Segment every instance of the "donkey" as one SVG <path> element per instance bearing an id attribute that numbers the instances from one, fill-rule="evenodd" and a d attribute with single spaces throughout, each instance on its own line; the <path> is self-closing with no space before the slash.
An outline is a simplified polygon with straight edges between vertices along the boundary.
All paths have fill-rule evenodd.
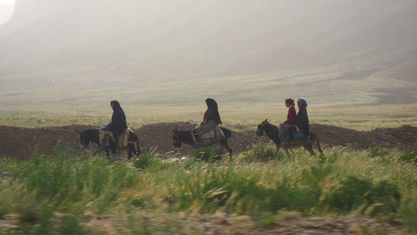
<path id="1" fill-rule="evenodd" d="M 108 144 L 104 144 L 100 142 L 100 134 L 98 129 L 87 129 L 79 133 L 80 135 L 80 144 L 85 148 L 86 148 L 91 144 L 89 143 L 96 144 L 97 144 L 99 148 L 104 150 L 106 152 L 107 156 L 109 156 L 111 151 L 114 155 L 119 147 L 117 143 L 115 142 L 113 138 L 108 138 Z M 142 153 L 139 147 L 139 139 L 135 133 L 133 131 L 129 130 L 128 142 L 127 149 L 128 155 L 128 159 L 132 158 L 134 153 L 137 157 L 138 156 Z"/>
<path id="2" fill-rule="evenodd" d="M 182 144 L 183 143 L 184 143 L 191 146 L 195 148 L 212 146 L 215 145 L 220 145 L 224 150 L 224 148 L 228 150 L 230 158 L 232 157 L 233 153 L 233 149 L 229 146 L 228 141 L 232 136 L 232 132 L 228 129 L 222 127 L 219 129 L 221 129 L 224 135 L 218 135 L 216 139 L 210 144 L 204 144 L 197 141 L 193 135 L 192 131 L 179 131 L 178 129 L 174 129 L 173 132 L 173 146 L 176 148 L 180 148 Z"/>
<path id="3" fill-rule="evenodd" d="M 264 135 L 265 134 L 273 141 L 276 147 L 276 154 L 278 154 L 279 149 L 282 147 L 288 156 L 290 156 L 289 149 L 292 153 L 292 147 L 304 147 L 305 150 L 309 152 L 311 156 L 316 155 L 316 154 L 313 149 L 313 144 L 316 143 L 319 151 L 322 155 L 324 153 L 323 152 L 321 148 L 319 138 L 312 132 L 310 132 L 309 138 L 301 140 L 299 139 L 294 139 L 293 141 L 293 145 L 291 146 L 287 146 L 283 144 L 281 138 L 280 131 L 278 127 L 270 123 L 269 122 L 267 118 L 266 120 L 261 123 L 257 127 L 256 135 L 260 137 Z"/>

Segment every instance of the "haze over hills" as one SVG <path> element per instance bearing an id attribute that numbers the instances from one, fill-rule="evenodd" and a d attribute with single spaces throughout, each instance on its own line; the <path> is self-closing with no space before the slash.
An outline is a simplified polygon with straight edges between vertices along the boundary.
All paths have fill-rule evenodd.
<path id="1" fill-rule="evenodd" d="M 200 103 L 205 96 L 213 96 L 226 103 L 242 102 L 255 104 L 280 102 L 286 97 L 307 97 L 314 103 L 332 104 L 379 103 L 416 103 L 417 99 L 417 6 L 416 0 L 372 0 L 362 1 L 340 0 L 261 0 L 198 0 L 125 0 L 121 1 L 97 0 L 17 0 L 15 12 L 11 20 L 0 28 L 0 105 L 5 108 L 28 107 L 41 104 L 46 107 L 96 105 L 117 97 L 132 105 L 183 105 Z"/>

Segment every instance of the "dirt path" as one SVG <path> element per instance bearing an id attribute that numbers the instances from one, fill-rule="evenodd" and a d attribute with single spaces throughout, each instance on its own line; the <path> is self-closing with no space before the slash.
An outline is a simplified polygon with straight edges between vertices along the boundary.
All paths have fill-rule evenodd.
<path id="1" fill-rule="evenodd" d="M 30 158 L 31 154 L 35 151 L 47 154 L 52 152 L 55 146 L 60 145 L 66 146 L 72 149 L 79 149 L 79 136 L 78 132 L 84 129 L 97 127 L 91 126 L 77 126 L 72 126 L 40 128 L 33 129 L 4 126 L 0 126 L 0 156 L 7 156 L 22 159 Z M 404 126 L 397 128 L 391 128 L 377 129 L 370 132 L 364 132 L 332 126 L 313 124 L 312 129 L 320 138 L 323 145 L 330 147 L 337 146 L 351 147 L 355 149 L 365 149 L 378 145 L 387 148 L 396 149 L 405 151 L 414 147 L 417 141 L 417 127 L 408 126 Z M 156 147 L 158 152 L 163 153 L 173 150 L 172 143 L 172 131 L 175 127 L 181 130 L 193 129 L 194 125 L 190 123 L 159 123 L 144 126 L 134 131 L 139 135 L 141 148 L 146 151 Z M 238 153 L 246 150 L 258 142 L 267 142 L 267 140 L 257 138 L 254 131 L 234 131 L 231 141 L 231 145 L 235 152 Z M 181 153 L 187 153 L 192 149 L 186 146 L 181 149 Z"/>
<path id="2" fill-rule="evenodd" d="M 323 235 L 330 234 L 339 235 L 349 234 L 353 235 L 358 234 L 407 234 L 407 230 L 399 221 L 393 220 L 379 221 L 371 218 L 343 216 L 311 217 L 306 217 L 291 215 L 278 216 L 271 218 L 269 222 L 264 224 L 255 221 L 248 216 L 224 213 L 217 213 L 213 215 L 192 214 L 188 215 L 176 215 L 158 212 L 145 211 L 140 213 L 128 215 L 121 214 L 115 215 L 107 215 L 99 216 L 89 212 L 84 215 L 81 224 L 93 232 L 107 234 L 111 235 L 123 232 L 130 233 L 133 231 L 142 231 L 146 229 L 156 234 L 206 234 L 227 235 L 248 234 L 252 235 L 271 234 L 282 234 L 289 235 L 300 234 Z M 16 214 L 9 214 L 0 219 L 0 231 L 9 231 L 17 228 L 19 216 Z M 54 221 L 58 221 L 68 214 L 55 213 L 52 219 Z M 128 223 L 133 217 L 136 224 Z"/>

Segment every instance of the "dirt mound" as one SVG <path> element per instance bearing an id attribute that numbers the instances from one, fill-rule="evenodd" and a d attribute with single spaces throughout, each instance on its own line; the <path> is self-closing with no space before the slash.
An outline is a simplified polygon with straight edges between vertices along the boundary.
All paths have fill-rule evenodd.
<path id="1" fill-rule="evenodd" d="M 20 159 L 27 159 L 35 151 L 47 154 L 52 152 L 54 147 L 58 144 L 74 149 L 79 149 L 79 131 L 90 128 L 97 128 L 92 126 L 72 126 L 39 128 L 35 129 L 4 126 L 0 126 L 0 156 L 5 156 L 14 157 Z M 370 132 L 364 132 L 332 126 L 313 124 L 312 129 L 320 138 L 323 145 L 330 146 L 340 146 L 351 147 L 357 149 L 365 149 L 377 145 L 388 148 L 392 148 L 402 150 L 407 150 L 413 148 L 417 140 L 417 127 L 408 126 L 404 126 L 397 128 L 391 128 L 377 129 Z M 196 126 L 191 123 L 160 123 L 158 124 L 146 125 L 134 131 L 139 135 L 141 148 L 146 151 L 156 147 L 158 152 L 163 153 L 173 150 L 172 141 L 172 130 L 176 128 L 180 130 L 190 130 Z M 252 145 L 258 142 L 267 142 L 266 138 L 258 139 L 255 135 L 255 131 L 234 131 L 230 144 L 236 153 L 244 151 L 252 147 Z M 187 153 L 192 150 L 189 146 L 184 146 L 181 150 L 182 153 Z"/>
<path id="2" fill-rule="evenodd" d="M 405 151 L 412 149 L 417 142 L 417 127 L 406 125 L 396 128 L 381 128 L 368 132 L 360 131 L 338 127 L 325 125 L 313 124 L 311 128 L 317 134 L 324 145 L 331 146 L 338 146 L 351 147 L 357 149 L 366 149 L 374 146 L 378 146 Z"/>
<path id="3" fill-rule="evenodd" d="M 5 126 L 0 126 L 0 156 L 5 156 L 14 157 L 20 159 L 27 159 L 34 152 L 40 152 L 46 154 L 51 153 L 56 145 L 60 145 L 67 146 L 71 148 L 79 148 L 79 134 L 76 132 L 91 127 L 85 126 L 70 126 L 58 127 L 38 128 L 34 129 L 28 128 L 21 128 Z"/>

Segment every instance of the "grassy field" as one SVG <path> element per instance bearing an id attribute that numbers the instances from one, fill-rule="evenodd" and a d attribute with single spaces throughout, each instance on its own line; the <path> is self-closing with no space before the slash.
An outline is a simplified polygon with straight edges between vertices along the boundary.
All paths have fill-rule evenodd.
<path id="1" fill-rule="evenodd" d="M 310 122 L 331 125 L 362 130 L 370 130 L 381 127 L 396 127 L 407 124 L 417 126 L 417 104 L 411 104 L 409 105 L 392 105 L 324 106 L 317 106 L 311 105 L 309 108 Z M 64 110 L 45 111 L 41 109 L 34 111 L 4 110 L 0 110 L 0 125 L 7 125 L 25 127 L 38 127 L 79 124 L 104 125 L 109 122 L 111 115 L 111 111 L 110 107 L 103 107 L 96 110 Z M 200 122 L 205 109 L 203 104 L 200 106 L 178 106 L 144 107 L 140 108 L 133 106 L 124 106 L 130 127 L 138 127 L 147 124 L 163 122 L 186 121 L 191 121 Z M 238 126 L 242 128 L 254 128 L 260 122 L 266 118 L 278 123 L 286 118 L 287 111 L 283 104 L 267 104 L 255 106 L 251 105 L 236 104 L 232 105 L 220 106 L 220 109 L 224 123 L 231 126 Z"/>
<path id="2" fill-rule="evenodd" d="M 185 161 L 170 161 L 153 154 L 145 154 L 131 162 L 111 163 L 103 156 L 69 150 L 57 147 L 53 154 L 46 156 L 35 152 L 29 161 L 18 161 L 5 157 L 0 159 L 0 234 L 214 234 L 228 230 L 232 234 L 263 234 L 266 230 L 281 233 L 277 229 L 290 226 L 298 228 L 300 233 L 311 223 L 325 225 L 316 225 L 318 230 L 326 228 L 328 233 L 349 230 L 357 234 L 417 234 L 417 153 L 394 152 L 377 147 L 364 151 L 358 151 L 344 148 L 326 149 L 326 156 L 311 157 L 298 150 L 293 157 L 275 157 L 273 147 L 258 145 L 230 160 L 218 160 L 215 149 L 205 149 L 193 152 Z M 363 130 L 385 127 L 396 127 L 407 124 L 417 126 L 417 104 L 410 105 L 310 106 L 309 111 L 311 122 Z M 27 127 L 44 127 L 80 124 L 103 125 L 109 121 L 111 114 L 110 106 L 99 110 L 63 110 L 48 111 L 40 109 L 35 111 L 0 110 L 0 125 Z M 153 123 L 184 121 L 199 122 L 205 106 L 147 107 L 140 108 L 128 105 L 124 107 L 131 128 Z M 259 122 L 267 118 L 277 123 L 285 119 L 286 109 L 281 104 L 252 106 L 236 105 L 219 106 L 226 126 L 238 129 L 254 129 Z M 346 225 L 342 228 L 331 227 L 341 223 Z"/>
<path id="3" fill-rule="evenodd" d="M 376 223 L 400 221 L 401 227 L 400 234 L 417 232 L 417 153 L 397 153 L 375 148 L 365 151 L 357 151 L 342 149 L 328 149 L 326 156 L 312 158 L 301 152 L 296 152 L 294 157 L 275 158 L 272 146 L 257 146 L 231 160 L 217 160 L 216 150 L 210 149 L 200 150 L 192 153 L 187 160 L 180 162 L 165 161 L 152 154 L 144 155 L 130 163 L 110 163 L 102 156 L 68 151 L 57 147 L 55 153 L 48 156 L 35 155 L 28 161 L 18 161 L 6 158 L 0 159 L 0 171 L 3 175 L 0 181 L 0 219 L 1 233 L 8 234 L 207 234 L 213 233 L 204 226 L 209 221 L 221 229 L 226 226 L 234 231 L 268 231 L 283 222 L 288 215 L 297 218 L 319 217 L 324 218 L 359 218 L 370 219 Z M 359 224 L 355 231 L 359 234 L 390 234 L 389 230 Z M 5 229 L 4 221 L 9 221 L 12 225 Z M 220 217 L 220 223 L 214 222 Z"/>

